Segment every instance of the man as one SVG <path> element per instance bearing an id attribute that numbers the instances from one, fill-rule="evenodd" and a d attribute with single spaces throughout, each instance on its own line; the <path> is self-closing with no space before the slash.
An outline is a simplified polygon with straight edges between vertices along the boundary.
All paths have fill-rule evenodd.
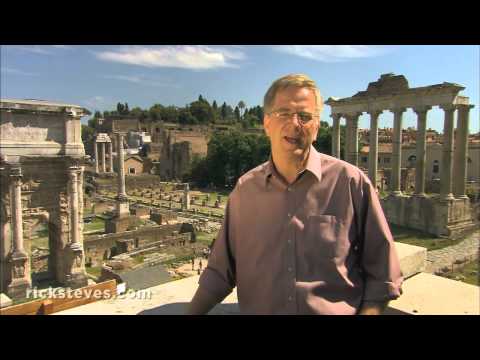
<path id="1" fill-rule="evenodd" d="M 317 135 L 320 123 L 319 116 L 323 103 L 315 83 L 305 75 L 287 75 L 275 81 L 266 93 L 264 100 L 264 127 L 271 144 L 271 156 L 269 161 L 243 175 L 228 199 L 223 226 L 215 242 L 207 266 L 199 280 L 199 287 L 187 310 L 187 314 L 205 314 L 216 304 L 222 301 L 236 285 L 240 311 L 246 314 L 381 314 L 389 301 L 401 295 L 402 278 L 392 236 L 374 187 L 360 169 L 343 161 L 317 152 L 312 145 Z"/>

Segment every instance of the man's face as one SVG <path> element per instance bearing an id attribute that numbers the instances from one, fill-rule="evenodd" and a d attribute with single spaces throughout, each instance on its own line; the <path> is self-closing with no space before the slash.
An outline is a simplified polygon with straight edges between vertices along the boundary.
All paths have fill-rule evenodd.
<path id="1" fill-rule="evenodd" d="M 271 140 L 272 154 L 277 157 L 292 158 L 292 155 L 297 156 L 303 155 L 310 147 L 313 141 L 316 139 L 319 127 L 319 119 L 316 107 L 316 101 L 314 91 L 308 88 L 292 87 L 288 87 L 277 92 L 272 108 L 273 114 L 266 114 L 264 118 L 264 127 L 267 135 Z M 277 115 L 282 112 L 304 112 L 316 115 L 312 120 L 303 125 L 297 114 L 286 119 Z"/>

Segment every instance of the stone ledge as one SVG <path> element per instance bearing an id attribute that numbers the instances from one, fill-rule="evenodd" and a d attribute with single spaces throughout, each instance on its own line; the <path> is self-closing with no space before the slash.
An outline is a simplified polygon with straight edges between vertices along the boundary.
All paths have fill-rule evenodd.
<path id="1" fill-rule="evenodd" d="M 391 302 L 385 314 L 390 315 L 398 314 L 423 315 L 480 315 L 480 287 L 430 274 L 424 273 L 420 273 L 405 281 L 403 285 L 403 295 L 398 299 Z"/>
<path id="2" fill-rule="evenodd" d="M 400 266 L 402 272 L 405 279 L 410 277 L 425 270 L 426 269 L 427 249 L 423 247 L 406 244 L 398 242 L 395 242 L 395 246 L 399 258 Z"/>

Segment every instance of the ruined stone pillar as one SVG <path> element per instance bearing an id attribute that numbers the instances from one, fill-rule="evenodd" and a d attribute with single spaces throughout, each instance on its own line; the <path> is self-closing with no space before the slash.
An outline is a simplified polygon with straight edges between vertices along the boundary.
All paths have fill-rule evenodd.
<path id="1" fill-rule="evenodd" d="M 340 147 L 341 143 L 340 138 L 340 124 L 341 114 L 332 114 L 331 117 L 333 118 L 333 122 L 332 143 L 332 156 L 333 156 L 340 159 Z"/>
<path id="2" fill-rule="evenodd" d="M 119 132 L 118 134 L 117 132 L 117 145 L 118 173 L 118 196 L 126 198 L 125 183 L 124 159 L 123 142 L 123 138 L 124 134 Z"/>
<path id="3" fill-rule="evenodd" d="M 391 193 L 394 195 L 401 195 L 401 163 L 402 141 L 402 128 L 403 112 L 407 109 L 403 108 L 394 108 L 391 110 L 394 114 L 393 146 L 391 177 Z"/>
<path id="4" fill-rule="evenodd" d="M 23 233 L 22 205 L 21 196 L 22 175 L 20 167 L 15 167 L 10 170 L 10 198 L 11 214 L 13 242 L 12 251 L 10 254 L 11 274 L 11 282 L 8 287 L 7 292 L 10 297 L 15 298 L 20 298 L 25 297 L 27 288 L 31 287 L 30 268 L 29 257 L 24 248 Z"/>
<path id="5" fill-rule="evenodd" d="M 102 172 L 105 173 L 106 173 L 106 157 L 105 146 L 105 142 L 103 142 L 101 143 L 101 147 L 102 165 Z"/>
<path id="6" fill-rule="evenodd" d="M 95 139 L 94 144 L 95 162 L 95 173 L 98 174 L 99 172 L 99 160 L 98 147 L 98 143 Z"/>
<path id="7" fill-rule="evenodd" d="M 377 188 L 377 179 L 378 157 L 378 119 L 379 115 L 384 111 L 380 110 L 377 110 L 369 113 L 370 115 L 370 124 L 369 155 L 368 162 L 369 160 L 368 169 L 368 174 L 371 181 L 375 189 Z"/>
<path id="8" fill-rule="evenodd" d="M 346 116 L 345 115 L 346 125 L 345 139 L 344 148 L 344 160 L 348 162 L 350 162 L 350 155 L 351 133 L 352 131 L 351 126 L 352 128 L 351 120 Z"/>
<path id="9" fill-rule="evenodd" d="M 112 142 L 110 142 L 108 143 L 109 161 L 109 172 L 112 173 L 114 172 L 113 165 L 113 149 Z"/>
<path id="10" fill-rule="evenodd" d="M 361 114 L 360 112 L 357 113 L 345 115 L 347 122 L 347 142 L 346 147 L 348 151 L 347 154 L 347 161 L 353 165 L 358 166 L 358 121 Z"/>
<path id="11" fill-rule="evenodd" d="M 454 145 L 454 115 L 455 107 L 452 103 L 439 106 L 445 111 L 444 124 L 442 155 L 441 182 L 440 194 L 442 199 L 453 199 L 452 188 L 453 163 Z"/>
<path id="12" fill-rule="evenodd" d="M 425 192 L 426 158 L 426 133 L 427 117 L 427 113 L 431 108 L 431 106 L 422 106 L 413 109 L 417 115 L 417 123 L 416 146 L 416 157 L 415 190 L 415 196 L 425 196 Z"/>
<path id="13" fill-rule="evenodd" d="M 183 200 L 184 206 L 186 210 L 190 210 L 191 206 L 189 190 L 189 184 L 187 183 L 185 184 L 184 193 L 184 198 Z"/>
<path id="14" fill-rule="evenodd" d="M 455 140 L 455 163 L 454 190 L 454 197 L 467 198 L 466 192 L 467 170 L 468 148 L 469 120 L 469 112 L 473 105 L 464 104 L 460 105 L 457 105 L 458 112 L 457 125 L 457 132 Z"/>

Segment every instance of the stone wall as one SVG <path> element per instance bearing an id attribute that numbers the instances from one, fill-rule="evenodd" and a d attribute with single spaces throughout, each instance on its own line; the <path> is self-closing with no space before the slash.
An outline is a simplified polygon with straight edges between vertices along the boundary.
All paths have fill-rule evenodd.
<path id="1" fill-rule="evenodd" d="M 470 202 L 468 198 L 463 198 L 448 200 L 440 200 L 439 197 L 421 197 L 400 195 L 402 196 L 389 196 L 381 200 L 382 207 L 389 222 L 393 224 L 423 231 L 441 237 L 455 238 L 461 236 L 466 229 L 471 229 L 474 225 L 472 221 L 470 210 Z"/>
<path id="2" fill-rule="evenodd" d="M 117 246 L 121 240 L 125 240 L 132 239 L 135 248 L 144 246 L 154 242 L 162 241 L 174 243 L 185 238 L 179 234 L 192 233 L 194 230 L 191 224 L 177 223 L 177 224 L 158 226 L 148 226 L 132 231 L 127 231 L 120 233 L 114 233 L 110 234 L 89 236 L 85 237 L 84 243 L 86 256 L 86 262 L 92 264 L 92 266 L 98 266 L 104 261 L 119 253 Z M 195 239 L 194 235 L 190 235 L 190 241 Z"/>

